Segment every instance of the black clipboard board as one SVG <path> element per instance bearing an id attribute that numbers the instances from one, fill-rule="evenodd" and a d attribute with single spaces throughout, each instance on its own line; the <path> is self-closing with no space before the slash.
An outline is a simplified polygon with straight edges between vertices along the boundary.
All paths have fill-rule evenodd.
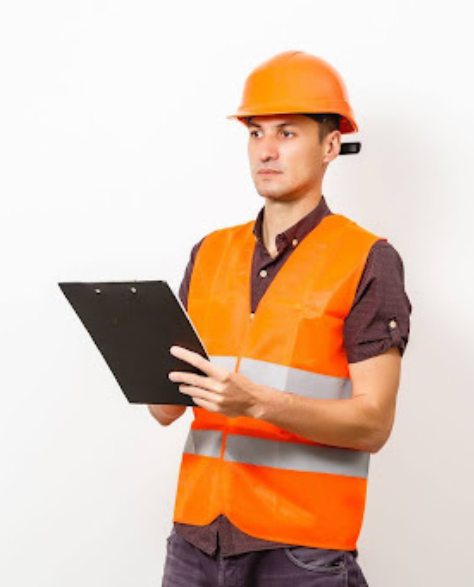
<path id="1" fill-rule="evenodd" d="M 173 292 L 166 281 L 129 281 L 125 282 L 62 282 L 58 284 L 101 353 L 130 404 L 170 404 L 196 406 L 190 395 L 179 393 L 179 383 L 170 381 L 168 375 L 170 371 L 184 371 L 206 375 L 188 363 L 169 353 L 170 346 L 177 345 L 196 352 L 209 359 L 207 352 L 179 298 Z"/>

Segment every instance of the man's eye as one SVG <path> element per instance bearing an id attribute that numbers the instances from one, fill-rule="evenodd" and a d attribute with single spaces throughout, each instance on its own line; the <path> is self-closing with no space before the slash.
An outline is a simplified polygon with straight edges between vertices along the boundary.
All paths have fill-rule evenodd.
<path id="1" fill-rule="evenodd" d="M 286 130 L 283 130 L 282 132 L 285 137 L 295 136 L 294 135 L 294 133 L 290 131 Z"/>
<path id="2" fill-rule="evenodd" d="M 258 130 L 252 130 L 254 131 L 250 131 L 250 136 L 256 137 L 261 135 L 258 134 L 261 132 Z"/>

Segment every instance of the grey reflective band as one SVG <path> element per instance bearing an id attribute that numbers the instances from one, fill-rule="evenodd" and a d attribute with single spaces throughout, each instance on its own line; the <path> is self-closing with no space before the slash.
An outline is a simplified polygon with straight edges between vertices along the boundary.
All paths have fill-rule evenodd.
<path id="1" fill-rule="evenodd" d="M 238 372 L 247 377 L 257 384 L 271 387 L 285 392 L 297 394 L 311 398 L 324 399 L 347 399 L 352 397 L 352 383 L 350 379 L 324 375 L 264 361 L 242 357 Z M 210 356 L 210 359 L 234 372 L 238 357 L 230 356 Z"/>
<path id="2" fill-rule="evenodd" d="M 227 356 L 209 355 L 210 361 L 215 363 L 229 370 L 234 371 L 237 361 L 237 357 L 233 356 Z"/>
<path id="3" fill-rule="evenodd" d="M 341 448 L 311 445 L 300 443 L 275 441 L 240 435 L 228 435 L 224 455 L 224 460 L 254 465 L 309 472 L 316 472 L 362 478 L 367 478 L 370 457 L 370 453 Z"/>
<path id="4" fill-rule="evenodd" d="M 190 429 L 183 451 L 186 453 L 198 455 L 218 458 L 220 455 L 222 443 L 222 437 L 223 435 L 221 431 L 209 430 L 196 430 Z"/>
<path id="5" fill-rule="evenodd" d="M 370 458 L 370 453 L 335 447 L 312 445 L 296 442 L 288 442 L 276 441 L 241 435 L 228 434 L 224 454 L 224 460 L 253 465 L 307 472 L 317 472 L 363 478 L 367 478 Z M 209 430 L 195 430 L 191 429 L 188 435 L 184 449 L 185 453 L 216 458 L 220 456 L 223 435 L 221 431 Z"/>

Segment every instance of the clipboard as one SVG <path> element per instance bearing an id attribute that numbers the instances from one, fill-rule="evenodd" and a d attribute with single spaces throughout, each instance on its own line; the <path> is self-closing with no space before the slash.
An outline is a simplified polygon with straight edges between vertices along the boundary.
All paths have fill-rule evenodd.
<path id="1" fill-rule="evenodd" d="M 177 345 L 196 352 L 209 359 L 208 354 L 186 310 L 166 281 L 128 281 L 124 282 L 59 282 L 59 286 L 93 340 L 113 374 L 129 403 L 142 404 L 170 404 L 196 406 L 191 397 L 178 391 L 179 383 L 168 380 L 169 371 L 184 371 L 206 376 L 203 372 L 168 352 L 171 346 Z"/>

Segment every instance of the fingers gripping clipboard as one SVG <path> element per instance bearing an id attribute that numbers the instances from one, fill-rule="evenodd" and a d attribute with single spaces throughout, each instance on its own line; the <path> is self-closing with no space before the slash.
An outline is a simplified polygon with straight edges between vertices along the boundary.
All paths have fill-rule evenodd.
<path id="1" fill-rule="evenodd" d="M 179 383 L 170 381 L 168 375 L 170 371 L 183 371 L 206 375 L 192 365 L 170 354 L 170 346 L 177 345 L 196 352 L 209 359 L 206 349 L 180 300 L 171 289 L 166 281 L 131 281 L 127 282 L 62 282 L 58 284 L 101 353 L 130 404 L 165 404 L 196 405 L 190 396 L 179 392 Z"/>

